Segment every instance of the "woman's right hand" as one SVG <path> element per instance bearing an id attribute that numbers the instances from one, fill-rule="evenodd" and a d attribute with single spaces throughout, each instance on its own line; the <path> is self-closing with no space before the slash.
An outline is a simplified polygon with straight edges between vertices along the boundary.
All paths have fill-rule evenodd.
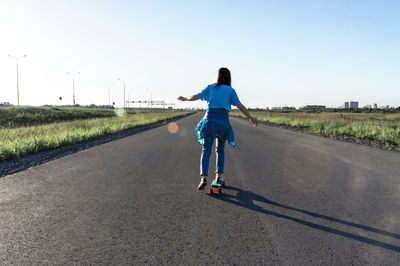
<path id="1" fill-rule="evenodd" d="M 249 119 L 251 123 L 255 128 L 258 124 L 257 121 L 255 119 L 251 118 Z"/>
<path id="2" fill-rule="evenodd" d="M 185 97 L 181 96 L 177 98 L 177 99 L 181 101 L 185 101 L 188 99 Z"/>

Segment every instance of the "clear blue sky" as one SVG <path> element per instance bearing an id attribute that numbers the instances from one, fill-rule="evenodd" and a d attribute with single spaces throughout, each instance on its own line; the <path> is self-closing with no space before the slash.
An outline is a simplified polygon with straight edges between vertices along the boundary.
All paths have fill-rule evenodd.
<path id="1" fill-rule="evenodd" d="M 124 79 L 130 99 L 142 100 L 149 99 L 176 102 L 178 95 L 189 96 L 200 91 L 208 84 L 214 82 L 216 72 L 219 67 L 227 67 L 232 71 L 233 84 L 242 102 L 249 107 L 296 106 L 315 104 L 338 106 L 349 100 L 359 101 L 361 106 L 369 104 L 400 106 L 400 1 L 379 0 L 373 1 L 364 0 L 265 1 L 170 1 L 30 0 L 0 0 L 0 101 L 9 101 L 16 104 L 16 87 L 15 62 L 6 55 L 28 55 L 20 61 L 20 103 L 26 105 L 59 104 L 58 97 L 63 96 L 63 104 L 72 104 L 72 83 L 65 72 L 82 72 L 76 81 L 76 98 L 78 104 L 108 104 L 108 90 L 104 83 L 115 83 L 111 89 L 111 98 L 121 107 L 123 98 L 123 85 L 117 78 Z M 178 103 L 178 107 L 206 107 L 204 102 Z"/>

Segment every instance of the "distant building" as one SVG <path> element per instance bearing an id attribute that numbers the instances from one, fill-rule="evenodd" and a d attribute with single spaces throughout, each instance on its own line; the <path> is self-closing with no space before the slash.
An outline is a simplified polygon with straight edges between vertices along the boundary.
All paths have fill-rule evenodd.
<path id="1" fill-rule="evenodd" d="M 351 101 L 350 104 L 350 108 L 353 109 L 358 109 L 359 103 L 355 101 Z"/>
<path id="2" fill-rule="evenodd" d="M 304 106 L 299 109 L 303 110 L 307 110 L 318 111 L 322 111 L 326 109 L 326 106 L 322 105 L 306 105 L 308 106 Z"/>
<path id="3" fill-rule="evenodd" d="M 281 110 L 287 110 L 285 111 L 290 110 L 297 110 L 296 107 L 293 107 L 285 106 L 281 108 L 283 109 Z"/>
<path id="4" fill-rule="evenodd" d="M 345 102 L 344 107 L 345 109 L 349 109 L 350 108 L 349 103 L 350 102 Z"/>
<path id="5" fill-rule="evenodd" d="M 374 103 L 373 108 L 374 109 L 378 109 L 378 107 L 376 103 Z"/>

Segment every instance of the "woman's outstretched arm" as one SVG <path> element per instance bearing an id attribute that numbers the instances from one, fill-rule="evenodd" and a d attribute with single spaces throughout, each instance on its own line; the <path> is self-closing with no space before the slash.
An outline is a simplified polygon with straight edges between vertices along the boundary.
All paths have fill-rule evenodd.
<path id="1" fill-rule="evenodd" d="M 188 98 L 181 96 L 177 98 L 178 100 L 183 101 L 194 101 L 199 100 L 199 99 L 198 95 L 193 95 Z"/>
<path id="2" fill-rule="evenodd" d="M 257 126 L 258 124 L 256 120 L 251 116 L 248 110 L 244 105 L 240 103 L 240 104 L 237 105 L 238 109 L 248 118 L 253 126 Z"/>

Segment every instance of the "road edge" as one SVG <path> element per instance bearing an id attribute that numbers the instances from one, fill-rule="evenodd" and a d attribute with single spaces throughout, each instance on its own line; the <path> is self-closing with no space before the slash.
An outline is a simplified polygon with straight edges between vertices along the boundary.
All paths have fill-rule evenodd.
<path id="1" fill-rule="evenodd" d="M 44 151 L 29 155 L 16 159 L 0 162 L 0 178 L 26 170 L 32 167 L 40 165 L 87 149 L 123 138 L 149 130 L 166 125 L 167 123 L 179 120 L 192 115 L 196 113 L 196 112 L 191 113 L 176 117 L 163 120 L 163 121 L 152 124 L 137 127 L 115 133 L 106 135 L 101 137 L 78 143 L 64 146 L 54 149 L 55 150 Z"/>

